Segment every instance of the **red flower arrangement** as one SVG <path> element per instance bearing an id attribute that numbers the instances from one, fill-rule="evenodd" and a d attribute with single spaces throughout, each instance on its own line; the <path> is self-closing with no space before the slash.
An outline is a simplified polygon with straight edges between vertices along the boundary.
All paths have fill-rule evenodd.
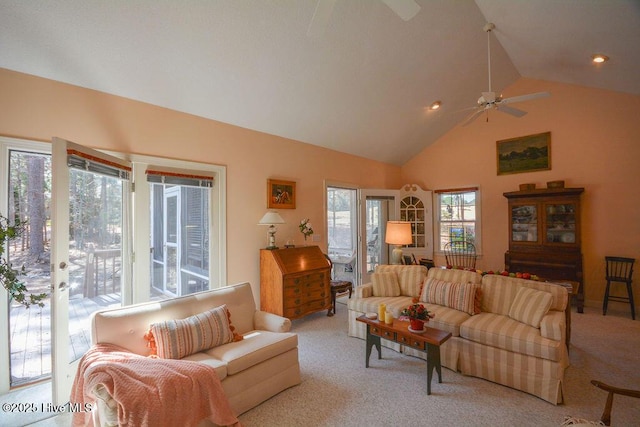
<path id="1" fill-rule="evenodd" d="M 423 304 L 419 303 L 417 298 L 412 298 L 412 304 L 403 309 L 400 314 L 401 316 L 405 316 L 411 319 L 416 319 L 426 321 L 430 319 L 435 317 L 434 313 L 428 311 L 428 310 Z"/>

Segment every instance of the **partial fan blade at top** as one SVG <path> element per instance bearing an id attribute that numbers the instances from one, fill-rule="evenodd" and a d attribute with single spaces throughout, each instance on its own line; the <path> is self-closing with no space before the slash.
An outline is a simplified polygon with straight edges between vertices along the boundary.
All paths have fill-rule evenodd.
<path id="1" fill-rule="evenodd" d="M 405 21 L 408 21 L 414 17 L 421 9 L 419 5 L 413 0 L 380 0 L 384 3 L 402 19 Z"/>
<path id="2" fill-rule="evenodd" d="M 504 105 L 498 104 L 496 108 L 500 111 L 511 115 L 519 118 L 527 114 L 527 112 L 511 107 Z"/>
<path id="3" fill-rule="evenodd" d="M 313 16 L 308 28 L 307 33 L 307 37 L 312 37 L 319 36 L 323 34 L 327 26 L 337 0 L 317 0 L 316 8 Z"/>
<path id="4" fill-rule="evenodd" d="M 514 103 L 526 101 L 539 98 L 547 97 L 551 96 L 550 93 L 546 92 L 537 92 L 539 93 L 535 93 L 524 95 L 511 97 L 503 99 L 500 102 L 501 104 Z"/>
<path id="5" fill-rule="evenodd" d="M 485 111 L 484 108 L 483 108 L 476 111 L 475 111 L 464 120 L 461 125 L 463 126 L 467 126 L 477 118 Z"/>

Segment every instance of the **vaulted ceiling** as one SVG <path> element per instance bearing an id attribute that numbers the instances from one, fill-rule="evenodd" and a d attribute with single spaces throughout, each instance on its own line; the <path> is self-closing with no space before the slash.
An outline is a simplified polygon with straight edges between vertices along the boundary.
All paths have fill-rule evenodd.
<path id="1" fill-rule="evenodd" d="M 401 165 L 466 118 L 482 92 L 488 90 L 486 22 L 496 25 L 491 34 L 491 86 L 498 94 L 521 77 L 575 84 L 640 95 L 640 2 L 636 0 L 217 0 L 202 1 L 0 0 L 0 67 L 89 88 L 231 124 L 385 162 Z M 611 59 L 598 67 L 589 62 L 593 53 L 604 53 Z M 399 16 L 397 10 L 411 10 L 417 4 L 415 17 Z M 435 100 L 443 102 L 440 111 L 428 111 L 427 107 Z M 553 102 L 553 96 L 528 102 Z M 526 111 L 526 102 L 515 106 Z"/>

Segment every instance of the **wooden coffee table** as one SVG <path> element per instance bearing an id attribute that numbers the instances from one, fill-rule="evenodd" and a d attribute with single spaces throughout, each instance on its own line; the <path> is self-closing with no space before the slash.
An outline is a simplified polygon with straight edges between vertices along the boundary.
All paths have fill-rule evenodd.
<path id="1" fill-rule="evenodd" d="M 381 344 L 380 339 L 383 338 L 427 353 L 427 394 L 431 395 L 431 384 L 434 367 L 438 375 L 438 382 L 442 384 L 442 378 L 440 352 L 440 345 L 447 341 L 451 337 L 451 333 L 436 329 L 427 327 L 424 333 L 413 333 L 408 330 L 409 325 L 409 321 L 401 321 L 394 319 L 393 324 L 386 324 L 377 320 L 368 319 L 365 315 L 361 315 L 356 320 L 367 324 L 366 349 L 365 367 L 369 368 L 369 360 L 373 346 L 376 346 L 378 351 L 378 359 L 381 359 Z"/>

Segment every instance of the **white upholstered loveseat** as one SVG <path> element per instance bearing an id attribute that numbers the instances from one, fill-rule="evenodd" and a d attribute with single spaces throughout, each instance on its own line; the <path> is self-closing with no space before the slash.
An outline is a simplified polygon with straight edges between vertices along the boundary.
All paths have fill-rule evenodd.
<path id="1" fill-rule="evenodd" d="M 185 318 L 225 304 L 230 313 L 235 332 L 243 336 L 242 341 L 232 342 L 184 357 L 185 360 L 197 361 L 212 366 L 220 380 L 232 410 L 239 415 L 284 390 L 300 383 L 300 370 L 298 358 L 298 335 L 290 332 L 291 320 L 273 314 L 257 310 L 250 283 L 242 283 L 217 289 L 168 300 L 141 304 L 96 312 L 92 318 L 92 331 L 91 336 L 93 344 L 114 344 L 137 354 L 145 356 L 150 352 L 144 337 L 151 324 L 168 320 Z M 114 419 L 113 402 L 109 402 L 110 396 L 97 392 L 98 415 L 102 425 Z"/>
<path id="2" fill-rule="evenodd" d="M 349 335 L 364 339 L 366 335 L 366 324 L 356 321 L 357 317 L 368 312 L 378 312 L 379 303 L 384 303 L 396 318 L 402 309 L 411 303 L 412 297 L 418 297 L 435 316 L 427 325 L 452 333 L 452 338 L 441 346 L 442 363 L 445 367 L 468 375 L 482 378 L 530 393 L 554 404 L 563 403 L 562 384 L 565 370 L 569 363 L 565 338 L 566 330 L 565 309 L 568 303 L 568 293 L 564 287 L 543 282 L 507 277 L 494 274 L 482 275 L 476 272 L 453 269 L 432 268 L 428 270 L 422 266 L 380 265 L 376 270 L 377 277 L 388 279 L 389 273 L 397 275 L 399 296 L 374 296 L 374 286 L 370 283 L 356 288 L 355 295 L 348 303 Z M 448 284 L 464 284 L 468 291 L 471 285 L 480 290 L 474 309 L 464 311 L 455 308 L 464 297 L 464 292 L 452 293 L 447 291 Z M 410 355 L 425 358 L 424 353 L 382 339 L 383 345 Z M 474 306 L 473 301 L 468 301 L 467 307 Z M 439 303 L 428 302 L 428 298 Z"/>

